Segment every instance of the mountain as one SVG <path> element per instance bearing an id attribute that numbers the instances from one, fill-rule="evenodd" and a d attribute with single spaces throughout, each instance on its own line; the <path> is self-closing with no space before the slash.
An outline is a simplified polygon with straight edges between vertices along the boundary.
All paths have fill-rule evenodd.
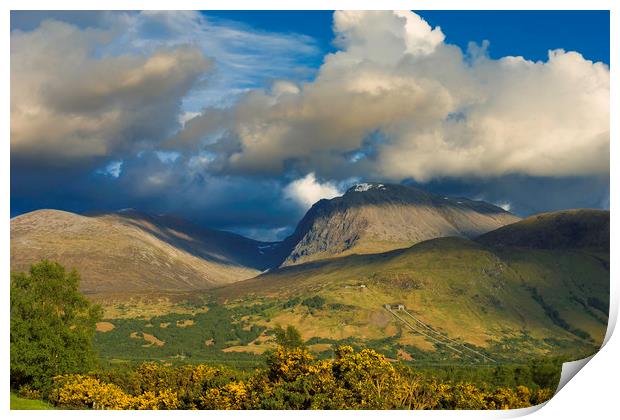
<path id="1" fill-rule="evenodd" d="M 55 210 L 39 210 L 11 219 L 11 269 L 27 270 L 31 264 L 45 258 L 56 260 L 68 267 L 76 267 L 82 276 L 82 291 L 89 293 L 132 293 L 200 290 L 254 277 L 265 270 L 319 259 L 356 253 L 367 254 L 407 247 L 427 239 L 446 236 L 471 237 L 519 219 L 498 207 L 482 202 L 436 196 L 414 188 L 384 184 L 358 184 L 350 189 L 341 197 L 317 202 L 299 223 L 295 233 L 282 242 L 259 242 L 231 233 L 201 227 L 169 215 L 151 215 L 128 209 L 113 213 L 97 213 L 81 215 Z"/>
<path id="2" fill-rule="evenodd" d="M 387 352 L 400 349 L 411 354 L 424 350 L 435 351 L 447 349 L 421 333 L 416 333 L 385 310 L 384 305 L 402 304 L 414 318 L 452 340 L 479 349 L 495 359 L 546 354 L 584 356 L 593 353 L 601 344 L 607 328 L 609 301 L 609 251 L 599 245 L 609 239 L 609 212 L 580 210 L 545 214 L 506 226 L 473 240 L 461 237 L 439 238 L 422 242 L 408 248 L 370 255 L 351 255 L 283 267 L 245 281 L 211 290 L 208 295 L 224 303 L 246 307 L 258 302 L 265 309 L 263 317 L 257 316 L 254 321 L 266 325 L 295 325 L 310 343 L 332 343 L 339 340 L 380 347 Z M 415 327 L 423 325 L 401 313 Z"/>
<path id="3" fill-rule="evenodd" d="M 149 215 L 128 209 L 120 212 L 85 216 L 63 211 L 51 210 L 37 210 L 11 219 L 11 270 L 27 270 L 31 264 L 45 258 L 57 261 L 68 267 L 75 267 L 82 277 L 81 288 L 85 293 L 118 292 L 183 291 L 203 289 L 253 277 L 273 264 L 264 254 L 275 244 L 256 241 L 231 233 L 204 228 L 174 217 Z"/>
<path id="4" fill-rule="evenodd" d="M 495 246 L 524 247 L 529 248 L 548 249 L 594 248 L 609 251 L 610 247 L 610 215 L 609 211 L 593 209 L 575 209 L 541 214 L 529 217 L 517 223 L 512 224 L 480 236 L 477 241 L 484 244 Z"/>
<path id="5" fill-rule="evenodd" d="M 489 203 L 461 198 L 438 196 L 416 188 L 400 185 L 363 183 L 351 187 L 343 196 L 327 200 L 321 200 L 314 204 L 299 223 L 294 233 L 276 248 L 282 267 L 320 259 L 351 254 L 369 254 L 407 247 L 429 239 L 452 236 L 471 238 L 505 225 L 520 220 L 517 216 Z"/>

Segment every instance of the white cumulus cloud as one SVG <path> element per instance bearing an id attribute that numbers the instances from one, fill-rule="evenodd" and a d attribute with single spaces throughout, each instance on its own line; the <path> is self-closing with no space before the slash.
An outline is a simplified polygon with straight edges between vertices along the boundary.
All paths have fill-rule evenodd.
<path id="1" fill-rule="evenodd" d="M 342 193 L 334 183 L 328 182 L 322 183 L 317 180 L 314 173 L 309 173 L 304 177 L 293 181 L 284 188 L 284 196 L 294 201 L 304 208 L 308 208 L 321 199 L 330 199 L 342 195 Z"/>
<path id="2" fill-rule="evenodd" d="M 401 180 L 407 178 L 423 182 L 433 178 L 468 176 L 494 177 L 515 174 L 534 176 L 582 176 L 608 174 L 609 168 L 609 70 L 607 65 L 586 60 L 580 53 L 561 50 L 550 51 L 546 61 L 532 61 L 519 57 L 490 58 L 486 53 L 487 42 L 480 46 L 472 45 L 468 51 L 446 43 L 441 29 L 432 27 L 413 12 L 346 12 L 334 13 L 334 27 L 338 51 L 327 55 L 315 79 L 297 86 L 280 81 L 271 89 L 256 89 L 249 92 L 233 107 L 226 111 L 207 109 L 168 143 L 173 147 L 185 147 L 217 133 L 222 133 L 210 148 L 218 151 L 219 170 L 238 173 L 279 175 L 291 168 L 329 179 L 342 179 L 355 176 L 371 179 Z"/>
<path id="3" fill-rule="evenodd" d="M 11 137 L 12 155 L 19 159 L 39 159 L 39 163 L 85 162 L 89 159 L 105 160 L 156 148 L 160 141 L 167 138 L 193 118 L 207 104 L 228 104 L 251 88 L 262 84 L 265 79 L 297 76 L 306 77 L 313 72 L 298 62 L 318 52 L 313 39 L 303 35 L 274 33 L 255 30 L 233 22 L 215 19 L 194 11 L 92 12 L 46 12 L 18 11 L 12 13 L 11 52 Z"/>
<path id="4" fill-rule="evenodd" d="M 82 29 L 67 23 L 47 19 L 31 32 L 13 31 L 11 35 L 11 154 L 18 158 L 72 160 L 111 156 L 143 147 L 161 140 L 171 134 L 177 125 L 181 100 L 210 68 L 210 62 L 197 48 L 187 45 L 157 48 L 147 53 L 102 54 L 101 49 L 119 34 L 113 29 Z"/>
<path id="5" fill-rule="evenodd" d="M 512 207 L 510 202 L 501 202 L 496 205 L 504 210 L 509 212 L 511 210 L 511 206 Z"/>

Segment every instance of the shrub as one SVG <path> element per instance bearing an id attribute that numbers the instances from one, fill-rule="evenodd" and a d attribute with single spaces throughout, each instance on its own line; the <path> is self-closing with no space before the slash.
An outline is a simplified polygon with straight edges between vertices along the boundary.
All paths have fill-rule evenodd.
<path id="1" fill-rule="evenodd" d="M 400 379 L 393 366 L 384 356 L 371 349 L 364 349 L 356 353 L 351 346 L 343 346 L 336 349 L 336 359 L 333 365 L 333 371 L 334 377 L 339 386 L 347 390 L 346 403 L 352 408 L 373 409 L 387 409 L 396 408 L 395 404 L 401 391 L 399 384 Z"/>
<path id="2" fill-rule="evenodd" d="M 225 410 L 246 408 L 246 402 L 249 396 L 249 392 L 244 382 L 240 381 L 241 382 L 232 382 L 220 388 L 213 388 L 207 391 L 201 400 L 202 400 L 203 408 L 208 409 Z"/>
<path id="3" fill-rule="evenodd" d="M 304 346 L 303 340 L 302 340 L 300 332 L 294 327 L 289 325 L 286 329 L 278 325 L 274 329 L 274 334 L 276 341 L 278 345 L 284 348 L 291 349 L 300 348 Z"/>
<path id="4" fill-rule="evenodd" d="M 235 376 L 232 372 L 219 368 L 208 366 L 203 364 L 179 366 L 175 367 L 153 362 L 147 362 L 130 371 L 109 371 L 97 373 L 95 378 L 118 385 L 125 392 L 132 395 L 140 395 L 146 393 L 156 393 L 162 390 L 173 389 L 177 395 L 179 408 L 184 409 L 194 409 L 201 408 L 201 398 L 208 389 L 221 387 L 234 380 Z"/>
<path id="5" fill-rule="evenodd" d="M 176 409 L 179 408 L 179 402 L 177 393 L 169 389 L 165 389 L 157 392 L 148 391 L 132 399 L 132 408 L 142 410 Z"/>
<path id="6" fill-rule="evenodd" d="M 309 308 L 322 309 L 325 303 L 325 298 L 324 298 L 320 296 L 312 296 L 314 297 L 307 298 L 302 301 L 301 304 Z"/>
<path id="7" fill-rule="evenodd" d="M 491 387 L 464 381 L 453 383 L 425 377 L 410 369 L 399 369 L 382 355 L 371 349 L 354 350 L 351 346 L 342 346 L 336 349 L 334 359 L 317 360 L 307 349 L 280 346 L 269 355 L 267 368 L 256 370 L 242 379 L 223 369 L 204 365 L 171 367 L 156 363 L 145 363 L 127 372 L 101 373 L 90 375 L 67 375 L 56 377 L 50 402 L 64 408 L 120 409 L 386 409 L 501 409 L 526 407 L 539 404 L 551 398 L 553 392 L 547 388 L 539 389 L 522 386 L 508 387 Z"/>
<path id="8" fill-rule="evenodd" d="M 25 384 L 27 385 L 23 385 L 19 388 L 17 393 L 20 397 L 28 399 L 38 399 L 42 398 L 41 391 L 35 388 L 31 385 L 29 384 Z"/>
<path id="9" fill-rule="evenodd" d="M 175 409 L 180 407 L 177 393 L 169 389 L 155 391 L 148 391 L 136 396 L 125 393 L 121 388 L 116 385 L 102 382 L 96 378 L 80 375 L 68 375 L 55 378 L 56 387 L 50 396 L 50 402 L 63 408 L 86 409 L 114 410 L 129 409 Z"/>
<path id="10" fill-rule="evenodd" d="M 310 352 L 305 349 L 299 348 L 290 349 L 280 346 L 275 351 L 268 356 L 268 376 L 270 381 L 275 382 L 283 381 L 288 382 L 294 381 L 297 377 L 305 375 L 309 372 L 311 363 L 314 361 L 314 357 Z"/>
<path id="11" fill-rule="evenodd" d="M 117 386 L 113 384 L 103 383 L 97 379 L 81 375 L 67 375 L 54 378 L 57 386 L 50 396 L 50 402 L 58 406 L 65 408 L 84 409 L 88 408 L 93 409 L 129 409 L 133 407 L 134 403 L 134 399 L 130 396 L 126 394 Z"/>

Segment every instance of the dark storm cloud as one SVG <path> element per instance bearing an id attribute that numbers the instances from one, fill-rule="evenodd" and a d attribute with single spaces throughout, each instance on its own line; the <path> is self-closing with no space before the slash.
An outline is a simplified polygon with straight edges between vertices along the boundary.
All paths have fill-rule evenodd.
<path id="1" fill-rule="evenodd" d="M 115 211 L 125 208 L 135 208 L 155 214 L 165 213 L 178 215 L 210 227 L 269 237 L 281 237 L 287 232 L 284 228 L 295 224 L 304 212 L 281 192 L 285 182 L 279 179 L 232 177 L 215 177 L 207 174 L 199 162 L 180 157 L 172 163 L 163 161 L 155 153 L 146 152 L 123 161 L 118 178 L 108 173 L 88 170 L 90 165 L 58 168 L 34 166 L 13 161 L 11 179 L 12 200 L 11 204 L 12 216 L 40 208 L 52 208 L 78 212 L 101 211 Z"/>
<path id="2" fill-rule="evenodd" d="M 301 210 L 282 194 L 284 179 L 241 178 L 230 175 L 214 176 L 217 150 L 210 153 L 199 148 L 183 154 L 155 152 L 191 115 L 191 104 L 218 102 L 221 96 L 232 97 L 266 76 L 301 71 L 294 60 L 317 52 L 313 42 L 309 37 L 292 34 L 273 34 L 209 21 L 196 12 L 14 12 L 11 16 L 11 216 L 39 208 L 55 208 L 81 212 L 132 207 L 155 213 L 176 213 L 213 227 L 252 231 L 268 235 L 295 221 Z"/>
<path id="3" fill-rule="evenodd" d="M 10 20 L 10 26 L 11 30 L 17 29 L 24 31 L 31 31 L 35 29 L 45 20 L 55 20 L 71 24 L 81 28 L 94 27 L 104 27 L 110 24 L 110 18 L 114 12 L 100 11 L 91 11 L 49 10 L 47 11 L 11 11 Z"/>
<path id="4" fill-rule="evenodd" d="M 473 178 L 445 179 L 439 179 L 426 183 L 417 183 L 410 180 L 404 183 L 444 195 L 468 197 L 474 199 L 487 201 L 504 207 L 515 214 L 525 217 L 537 213 L 573 208 L 598 208 L 609 209 L 610 185 L 609 176 L 575 177 L 534 177 L 522 175 L 510 175 L 502 177 L 487 179 Z"/>

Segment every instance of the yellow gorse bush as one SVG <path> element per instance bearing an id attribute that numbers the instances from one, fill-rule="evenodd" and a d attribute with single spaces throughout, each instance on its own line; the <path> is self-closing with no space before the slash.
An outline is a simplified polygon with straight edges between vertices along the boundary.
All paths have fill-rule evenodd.
<path id="1" fill-rule="evenodd" d="M 142 410 L 174 409 L 180 408 L 177 393 L 168 389 L 157 392 L 148 391 L 134 398 L 132 408 Z"/>
<path id="2" fill-rule="evenodd" d="M 57 377 L 50 401 L 60 407 L 102 409 L 243 409 L 498 409 L 521 408 L 539 404 L 551 398 L 553 392 L 548 389 L 533 390 L 523 386 L 486 389 L 467 382 L 443 383 L 414 374 L 397 370 L 393 364 L 382 355 L 373 350 L 367 349 L 356 352 L 351 346 L 341 346 L 335 352 L 335 359 L 317 360 L 304 348 L 278 348 L 269 356 L 267 369 L 258 370 L 242 381 L 223 370 L 204 365 L 173 367 L 155 363 L 144 363 L 121 383 L 110 383 L 93 376 L 81 375 L 69 375 Z"/>
<path id="3" fill-rule="evenodd" d="M 148 391 L 138 396 L 134 396 L 126 393 L 117 385 L 104 383 L 97 379 L 82 375 L 66 375 L 54 378 L 56 383 L 61 385 L 55 389 L 50 397 L 51 402 L 59 406 L 68 408 L 85 409 L 117 410 L 132 409 L 173 409 L 178 408 L 179 402 L 176 392 L 168 389 L 155 392 Z"/>
<path id="4" fill-rule="evenodd" d="M 61 385 L 53 391 L 50 400 L 57 405 L 69 408 L 76 408 L 81 409 L 85 408 L 102 409 L 127 409 L 131 408 L 133 402 L 133 398 L 123 392 L 118 386 L 111 384 L 103 383 L 97 379 L 81 375 L 67 375 L 54 378 L 55 382 Z"/>
<path id="5" fill-rule="evenodd" d="M 243 382 L 232 382 L 219 389 L 215 388 L 208 390 L 202 399 L 204 406 L 208 409 L 227 410 L 244 408 L 244 404 L 249 396 L 249 392 L 245 383 Z"/>

